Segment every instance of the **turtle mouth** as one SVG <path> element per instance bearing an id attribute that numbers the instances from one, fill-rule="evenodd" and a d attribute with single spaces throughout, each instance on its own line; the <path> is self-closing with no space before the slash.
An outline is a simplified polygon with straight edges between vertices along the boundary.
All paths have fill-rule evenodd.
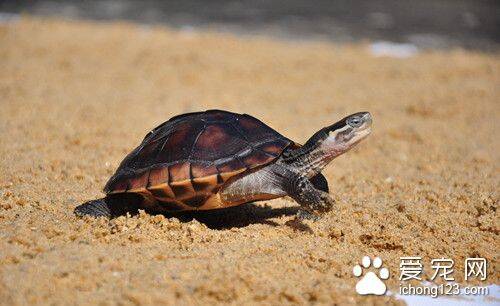
<path id="1" fill-rule="evenodd" d="M 368 136 L 371 132 L 371 126 L 366 126 L 368 127 L 365 127 L 361 130 L 356 131 L 350 142 L 351 142 L 353 146 Z"/>
<path id="2" fill-rule="evenodd" d="M 372 124 L 372 117 L 370 113 L 368 111 L 363 117 L 363 118 L 365 121 L 365 125 L 369 128 L 371 128 Z"/>

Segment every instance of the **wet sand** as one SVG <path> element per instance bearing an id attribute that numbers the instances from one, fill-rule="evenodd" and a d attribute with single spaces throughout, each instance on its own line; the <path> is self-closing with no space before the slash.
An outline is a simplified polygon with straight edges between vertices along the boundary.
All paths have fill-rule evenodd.
<path id="1" fill-rule="evenodd" d="M 133 305 L 209 303 L 246 304 L 363 304 L 403 303 L 390 297 L 362 297 L 355 295 L 352 268 L 365 255 L 380 256 L 391 272 L 388 288 L 395 292 L 399 287 L 399 256 L 422 256 L 426 268 L 425 279 L 431 278 L 430 259 L 443 257 L 455 260 L 455 279 L 462 283 L 465 257 L 485 257 L 489 262 L 488 283 L 498 283 L 499 218 L 498 207 L 499 164 L 500 58 L 497 54 L 483 54 L 457 50 L 426 52 L 407 59 L 373 58 L 366 45 L 341 46 L 325 43 L 300 43 L 208 33 L 181 32 L 121 23 L 71 22 L 26 18 L 0 27 L 0 305 L 64 304 Z M 101 189 L 127 152 L 136 146 L 150 129 L 178 113 L 217 108 L 254 115 L 293 140 L 303 143 L 317 130 L 353 112 L 369 110 L 374 118 L 373 134 L 353 150 L 338 158 L 324 172 L 338 205 L 318 222 L 306 222 L 302 227 L 292 226 L 297 205 L 287 198 L 245 205 L 222 211 L 176 216 L 142 214 L 110 220 L 74 217 L 73 208 L 87 200 L 102 197 Z"/>

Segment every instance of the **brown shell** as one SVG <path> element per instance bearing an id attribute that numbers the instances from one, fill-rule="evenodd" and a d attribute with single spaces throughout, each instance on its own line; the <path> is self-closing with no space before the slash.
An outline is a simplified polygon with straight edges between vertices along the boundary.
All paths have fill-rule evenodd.
<path id="1" fill-rule="evenodd" d="M 272 162 L 279 156 L 285 148 L 293 142 L 252 116 L 217 110 L 210 110 L 205 112 L 190 113 L 174 117 L 159 126 L 146 135 L 142 143 L 126 157 L 105 186 L 104 191 L 109 194 L 128 192 L 141 193 L 154 207 L 168 210 L 210 209 L 227 206 L 214 197 L 222 185 L 232 177 Z"/>

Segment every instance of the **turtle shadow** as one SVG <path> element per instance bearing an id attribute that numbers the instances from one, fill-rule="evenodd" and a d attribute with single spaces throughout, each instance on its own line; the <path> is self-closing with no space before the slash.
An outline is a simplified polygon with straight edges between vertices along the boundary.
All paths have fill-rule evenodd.
<path id="1" fill-rule="evenodd" d="M 254 203 L 246 203 L 237 206 L 212 210 L 194 211 L 164 212 L 146 210 L 149 214 L 156 215 L 161 214 L 168 218 L 174 217 L 178 219 L 182 222 L 188 222 L 195 220 L 206 225 L 209 229 L 220 230 L 245 227 L 252 224 L 264 224 L 272 226 L 280 226 L 280 224 L 269 219 L 287 216 L 293 216 L 298 214 L 299 206 L 289 207 L 274 208 L 268 205 L 258 205 Z M 103 209 L 98 201 L 106 200 L 107 204 L 107 211 L 98 211 L 103 217 L 107 215 L 112 218 L 127 215 L 138 215 L 140 209 L 144 209 L 139 206 L 135 198 L 117 198 L 107 197 L 109 198 L 89 201 L 75 208 L 75 214 L 82 215 L 80 211 L 82 208 L 88 210 L 90 204 L 97 202 L 96 207 Z M 309 231 L 309 227 L 297 220 L 286 221 L 285 225 L 292 227 L 294 230 Z M 95 207 L 90 206 L 92 213 L 96 213 Z"/>
<path id="2" fill-rule="evenodd" d="M 285 216 L 289 216 L 296 215 L 298 211 L 298 207 L 290 207 L 274 208 L 268 205 L 263 206 L 252 203 L 247 203 L 238 206 L 214 210 L 198 211 L 173 212 L 163 213 L 162 214 L 167 217 L 174 217 L 178 219 L 182 222 L 188 222 L 195 220 L 207 226 L 208 228 L 216 230 L 223 230 L 233 228 L 240 228 L 248 226 L 252 224 L 264 224 L 272 226 L 280 226 L 280 224 L 269 219 Z"/>

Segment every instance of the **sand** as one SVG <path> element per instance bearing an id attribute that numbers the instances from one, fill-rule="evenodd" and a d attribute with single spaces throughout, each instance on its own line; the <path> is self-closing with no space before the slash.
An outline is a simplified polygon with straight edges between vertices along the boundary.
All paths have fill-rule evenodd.
<path id="1" fill-rule="evenodd" d="M 212 33 L 184 32 L 119 23 L 72 22 L 24 17 L 0 28 L 0 305 L 70 304 L 125 305 L 226 303 L 231 304 L 402 304 L 393 297 L 360 297 L 355 294 L 352 268 L 365 255 L 380 256 L 391 272 L 388 288 L 394 292 L 399 288 L 399 256 L 422 256 L 426 268 L 425 279 L 431 278 L 430 259 L 443 257 L 455 260 L 455 279 L 462 284 L 465 257 L 485 257 L 489 262 L 487 283 L 498 283 L 499 225 L 498 201 L 499 167 L 500 56 L 455 50 L 427 52 L 405 59 L 372 57 L 364 44 L 340 46 L 322 42 L 288 42 L 256 37 L 241 37 Z M 319 221 L 292 226 L 297 204 L 286 198 L 241 206 L 224 211 L 176 217 L 144 214 L 107 220 L 75 217 L 72 209 L 86 200 L 102 197 L 101 189 L 127 152 L 136 146 L 149 130 L 177 113 L 215 108 L 252 114 L 297 142 L 305 142 L 315 131 L 351 113 L 368 110 L 374 117 L 373 134 L 356 148 L 335 160 L 324 172 L 338 205 Z"/>

